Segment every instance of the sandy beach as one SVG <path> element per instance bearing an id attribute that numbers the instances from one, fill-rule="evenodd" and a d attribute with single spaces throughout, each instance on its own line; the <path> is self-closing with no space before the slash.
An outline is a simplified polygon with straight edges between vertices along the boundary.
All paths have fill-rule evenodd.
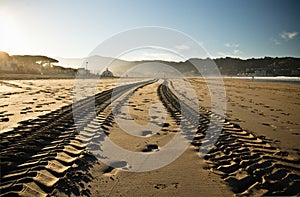
<path id="1" fill-rule="evenodd" d="M 36 1 L 0 0 L 0 197 L 65 197 L 184 196 L 234 197 L 249 196 L 300 196 L 300 55 L 299 0 L 276 1 L 272 0 L 182 1 L 99 1 Z"/>
<path id="2" fill-rule="evenodd" d="M 300 116 L 298 112 L 300 109 L 299 95 L 300 97 L 300 89 L 299 85 L 275 82 L 258 82 L 249 80 L 237 79 L 224 79 L 227 98 L 227 111 L 226 109 L 227 118 L 232 122 L 240 125 L 244 129 L 254 132 L 257 136 L 264 136 L 272 141 L 280 147 L 284 149 L 294 156 L 300 156 L 299 147 L 300 135 L 299 130 L 300 126 L 299 122 Z M 191 82 L 194 86 L 198 96 L 200 105 L 210 110 L 210 97 L 207 86 L 201 86 L 201 89 L 197 88 L 199 83 L 203 85 L 204 81 L 200 79 L 192 79 Z"/>
<path id="3" fill-rule="evenodd" d="M 105 163 L 95 153 L 102 153 L 108 139 L 118 146 L 128 151 L 145 154 L 151 156 L 164 151 L 164 147 L 180 132 L 180 120 L 190 123 L 191 119 L 180 113 L 176 107 L 176 100 L 172 92 L 188 91 L 176 85 L 176 80 L 170 79 L 176 87 L 168 86 L 163 90 L 164 79 L 149 82 L 145 79 L 127 79 L 122 85 L 123 89 L 115 89 L 116 105 L 110 105 L 111 89 L 121 86 L 117 79 L 101 79 L 96 87 L 95 106 L 89 104 L 89 100 L 82 101 L 78 106 L 72 108 L 74 93 L 74 79 L 0 80 L 1 186 L 1 196 L 159 196 L 223 196 L 246 195 L 299 195 L 300 175 L 300 151 L 299 147 L 300 135 L 299 115 L 300 105 L 300 85 L 275 82 L 260 82 L 238 79 L 223 79 L 226 92 L 226 115 L 220 136 L 214 136 L 217 140 L 210 151 L 203 157 L 199 157 L 199 149 L 205 143 L 206 127 L 212 116 L 219 116 L 211 112 L 210 92 L 203 78 L 188 78 L 186 80 L 195 92 L 197 100 L 191 100 L 201 107 L 193 110 L 200 113 L 199 124 L 193 134 L 192 142 L 178 158 L 160 168 L 142 172 L 132 172 L 135 166 L 126 157 L 118 159 L 118 164 L 112 167 Z M 118 114 L 119 121 L 124 120 L 129 129 L 123 128 L 114 113 Z M 74 120 L 72 110 L 77 112 L 81 122 Z M 94 107 L 96 116 L 88 114 Z M 208 79 L 207 83 L 215 83 L 215 79 Z M 132 124 L 140 125 L 138 129 L 133 129 Z"/>

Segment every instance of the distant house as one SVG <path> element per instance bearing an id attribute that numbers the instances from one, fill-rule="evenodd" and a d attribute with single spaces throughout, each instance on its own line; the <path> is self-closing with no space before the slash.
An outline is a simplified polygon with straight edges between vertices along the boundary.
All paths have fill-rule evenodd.
<path id="1" fill-rule="evenodd" d="M 101 77 L 114 77 L 113 73 L 112 72 L 108 70 L 108 67 L 101 75 Z"/>
<path id="2" fill-rule="evenodd" d="M 267 74 L 266 70 L 262 69 L 257 69 L 259 70 L 255 70 L 255 76 L 266 76 Z"/>
<path id="3" fill-rule="evenodd" d="M 78 68 L 77 74 L 82 75 L 89 75 L 90 73 L 90 71 L 85 69 L 86 68 Z"/>
<path id="4" fill-rule="evenodd" d="M 292 70 L 291 73 L 292 76 L 299 76 L 300 74 L 299 70 Z"/>

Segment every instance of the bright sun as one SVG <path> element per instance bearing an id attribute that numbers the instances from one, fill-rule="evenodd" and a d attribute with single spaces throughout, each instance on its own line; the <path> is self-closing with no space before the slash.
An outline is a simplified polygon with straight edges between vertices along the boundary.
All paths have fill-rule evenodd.
<path id="1" fill-rule="evenodd" d="M 1 28 L 0 35 L 0 51 L 5 51 L 10 53 L 14 51 L 18 50 L 19 44 L 20 39 L 19 34 L 16 23 L 15 22 L 11 16 L 6 13 L 0 11 L 0 30 Z"/>

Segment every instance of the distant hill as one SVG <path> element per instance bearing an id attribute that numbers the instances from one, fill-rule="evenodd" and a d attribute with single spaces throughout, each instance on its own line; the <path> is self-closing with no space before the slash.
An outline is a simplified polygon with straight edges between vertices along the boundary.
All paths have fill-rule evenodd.
<path id="1" fill-rule="evenodd" d="M 53 65 L 53 63 L 58 63 L 58 60 L 46 56 L 36 55 L 14 55 L 10 56 L 8 53 L 4 52 L 0 52 L 0 73 L 8 75 L 9 74 L 26 74 L 49 75 L 70 75 L 75 76 L 77 70 Z"/>
<path id="2" fill-rule="evenodd" d="M 55 65 L 59 65 L 76 69 L 81 68 L 86 68 L 92 72 L 93 73 L 97 74 L 101 74 L 106 68 L 108 66 L 110 70 L 111 70 L 115 73 L 114 74 L 118 75 L 122 74 L 123 71 L 128 69 L 132 67 L 137 64 L 139 63 L 137 62 L 133 62 L 112 58 L 108 57 L 104 57 L 96 55 L 95 56 L 91 56 L 86 58 L 66 58 L 56 57 L 56 59 L 60 62 L 53 64 Z"/>
<path id="3" fill-rule="evenodd" d="M 15 55 L 11 56 L 4 52 L 0 52 L 0 72 L 5 73 L 22 73 L 45 74 L 68 74 L 75 75 L 75 74 L 79 68 L 83 69 L 87 68 L 91 73 L 100 75 L 107 67 L 116 76 L 130 76 L 134 77 L 141 76 L 141 77 L 176 76 L 182 75 L 187 76 L 199 76 L 205 72 L 209 75 L 215 75 L 219 70 L 222 75 L 237 76 L 235 75 L 244 76 L 300 76 L 300 58 L 287 57 L 275 58 L 270 57 L 246 59 L 246 60 L 228 57 L 225 58 L 209 59 L 192 58 L 184 62 L 174 62 L 158 60 L 128 61 L 95 55 L 87 58 L 52 58 L 44 56 Z"/>
<path id="4" fill-rule="evenodd" d="M 278 57 L 272 58 L 274 57 L 255 58 L 244 60 L 236 58 L 232 58 L 226 57 L 228 58 L 220 58 L 214 60 L 223 75 L 245 75 L 268 76 L 300 76 L 300 58 L 287 57 L 283 57 L 279 58 Z"/>
<path id="5" fill-rule="evenodd" d="M 13 55 L 10 57 L 16 61 L 16 62 L 31 63 L 35 63 L 39 62 L 44 63 L 56 63 L 59 61 L 57 60 L 46 56 L 36 55 Z"/>
<path id="6" fill-rule="evenodd" d="M 104 67 L 108 65 L 109 69 L 113 71 L 115 75 L 120 75 L 129 69 L 139 65 L 144 64 L 144 70 L 137 71 L 136 74 L 148 76 L 154 75 L 154 73 L 159 73 L 158 64 L 162 65 L 163 64 L 174 68 L 186 76 L 199 76 L 198 68 L 201 71 L 205 70 L 209 71 L 213 76 L 215 71 L 211 69 L 213 63 L 215 64 L 221 73 L 223 75 L 236 76 L 234 75 L 247 76 L 251 75 L 262 76 L 300 76 L 300 58 L 287 57 L 275 58 L 270 57 L 260 58 L 255 58 L 243 60 L 243 59 L 227 57 L 226 58 L 208 59 L 192 58 L 184 62 L 173 62 L 158 60 L 132 61 L 128 61 L 99 56 L 90 56 L 92 57 L 79 59 L 57 58 L 60 65 L 66 65 L 70 67 L 77 68 L 81 67 L 85 68 L 87 61 L 87 68 L 95 73 L 100 73 L 107 68 Z M 152 68 L 156 66 L 156 70 Z"/>

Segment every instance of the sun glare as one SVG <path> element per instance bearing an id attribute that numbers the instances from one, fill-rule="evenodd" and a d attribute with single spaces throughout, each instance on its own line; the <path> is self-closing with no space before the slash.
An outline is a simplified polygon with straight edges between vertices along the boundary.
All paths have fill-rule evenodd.
<path id="1" fill-rule="evenodd" d="M 5 51 L 10 53 L 14 51 L 18 50 L 18 47 L 20 39 L 19 34 L 16 23 L 15 22 L 13 19 L 13 17 L 6 13 L 0 11 L 0 30 L 1 28 L 0 35 L 0 51 Z"/>

